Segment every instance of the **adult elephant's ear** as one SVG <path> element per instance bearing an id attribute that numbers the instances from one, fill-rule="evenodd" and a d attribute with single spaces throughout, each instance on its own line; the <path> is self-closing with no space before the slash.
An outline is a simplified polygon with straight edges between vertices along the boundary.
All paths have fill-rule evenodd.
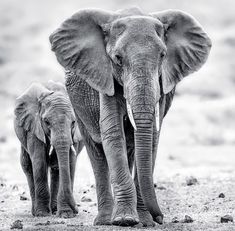
<path id="1" fill-rule="evenodd" d="M 73 72 L 78 76 L 82 78 L 92 87 L 99 92 L 112 96 L 114 93 L 114 84 L 112 76 L 112 68 L 111 61 L 106 53 L 104 42 L 104 35 L 102 29 L 101 30 L 102 25 L 107 23 L 112 19 L 112 14 L 101 10 L 81 10 L 68 19 L 50 36 L 50 40 L 52 47 L 52 51 L 55 52 L 58 62 L 65 68 Z"/>
<path id="2" fill-rule="evenodd" d="M 154 17 L 158 19 L 163 23 L 165 30 L 165 34 L 164 38 L 167 49 L 167 53 L 166 58 L 163 62 L 162 69 L 162 78 L 163 90 L 165 94 L 171 91 L 180 80 L 184 77 L 198 70 L 206 61 L 211 48 L 211 40 L 203 30 L 200 24 L 191 16 L 181 11 L 175 10 L 169 10 L 151 14 Z"/>
<path id="3" fill-rule="evenodd" d="M 46 140 L 44 131 L 42 127 L 40 113 L 40 101 L 44 99 L 47 96 L 53 93 L 54 92 L 50 91 L 41 85 L 39 84 L 32 84 L 23 94 L 16 99 L 15 111 L 14 112 L 16 117 L 17 125 L 23 127 L 25 131 L 31 132 L 40 140 L 46 144 Z"/>

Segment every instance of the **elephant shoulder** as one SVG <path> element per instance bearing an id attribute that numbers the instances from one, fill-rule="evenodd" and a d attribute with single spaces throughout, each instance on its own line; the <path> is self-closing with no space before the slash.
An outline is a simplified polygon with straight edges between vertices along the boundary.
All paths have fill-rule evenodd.
<path id="1" fill-rule="evenodd" d="M 100 108 L 99 93 L 88 85 L 85 80 L 76 75 L 72 75 L 71 71 L 70 73 L 66 73 L 67 77 L 66 78 L 66 86 L 69 97 L 77 117 L 81 120 L 89 134 L 95 142 L 101 142 L 100 128 L 99 126 Z"/>

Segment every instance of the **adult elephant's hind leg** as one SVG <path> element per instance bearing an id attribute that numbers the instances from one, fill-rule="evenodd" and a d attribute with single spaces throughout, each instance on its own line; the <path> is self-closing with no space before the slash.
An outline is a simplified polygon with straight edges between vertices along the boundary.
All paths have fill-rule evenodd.
<path id="1" fill-rule="evenodd" d="M 25 147 L 21 147 L 21 151 L 20 160 L 22 168 L 26 176 L 29 188 L 31 198 L 32 202 L 32 207 L 31 211 L 33 216 L 35 215 L 35 191 L 34 182 L 32 166 L 31 160 L 29 155 L 25 149 L 23 148 Z"/>
<path id="2" fill-rule="evenodd" d="M 97 200 L 98 206 L 98 214 L 95 219 L 94 221 L 94 225 L 111 225 L 111 217 L 113 209 L 113 200 L 110 181 L 109 171 L 108 166 L 105 155 L 101 144 L 99 144 L 95 143 L 86 131 L 86 130 L 83 125 L 80 121 L 78 121 L 80 129 L 84 139 L 84 143 L 86 147 L 89 158 L 90 159 L 94 174 L 96 183 Z"/>
<path id="3" fill-rule="evenodd" d="M 124 133 L 123 122 L 123 118 L 120 113 L 120 109 L 115 97 L 109 97 L 102 95 L 101 98 L 101 111 L 100 122 L 102 141 L 109 168 L 111 175 L 111 180 L 112 182 L 115 200 L 113 213 L 112 218 L 112 222 L 114 225 L 127 226 L 131 226 L 136 224 L 139 222 L 138 215 L 136 209 L 136 192 L 133 180 L 130 173 L 128 163 L 127 157 L 126 142 Z"/>

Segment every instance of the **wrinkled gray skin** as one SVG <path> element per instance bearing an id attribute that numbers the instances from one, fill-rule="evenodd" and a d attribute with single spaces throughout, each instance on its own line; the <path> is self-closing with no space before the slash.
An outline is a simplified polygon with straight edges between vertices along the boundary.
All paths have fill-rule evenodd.
<path id="1" fill-rule="evenodd" d="M 83 147 L 83 143 L 75 118 L 74 112 L 64 86 L 60 83 L 50 81 L 44 86 L 38 83 L 33 84 L 20 96 L 16 100 L 14 125 L 16 134 L 21 143 L 21 164 L 28 181 L 32 203 L 32 214 L 35 216 L 46 216 L 57 212 L 60 217 L 74 217 L 77 211 L 72 192 L 73 191 L 74 175 L 77 156 Z M 48 185 L 48 167 L 50 167 L 51 174 L 50 193 Z"/>
<path id="2" fill-rule="evenodd" d="M 79 125 L 93 168 L 96 180 L 98 203 L 98 214 L 93 224 L 98 225 L 112 224 L 119 225 L 133 225 L 139 222 L 144 226 L 154 226 L 154 221 L 162 224 L 163 216 L 159 208 L 153 185 L 153 173 L 161 124 L 171 104 L 174 94 L 176 84 L 184 77 L 197 70 L 205 63 L 211 47 L 211 42 L 199 23 L 191 16 L 181 11 L 171 10 L 150 14 L 146 14 L 137 8 L 133 8 L 112 13 L 99 10 L 81 10 L 63 23 L 49 38 L 58 61 L 67 71 L 66 87 L 77 117 Z M 114 193 L 114 201 L 111 197 L 110 174 Z M 133 164 L 135 166 L 134 181 L 131 176 Z"/>

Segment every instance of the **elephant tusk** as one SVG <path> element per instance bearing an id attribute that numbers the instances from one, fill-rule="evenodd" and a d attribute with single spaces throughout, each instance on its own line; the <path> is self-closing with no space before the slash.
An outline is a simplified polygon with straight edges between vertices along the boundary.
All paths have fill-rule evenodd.
<path id="1" fill-rule="evenodd" d="M 53 150 L 53 146 L 51 145 L 50 147 L 49 154 L 50 156 Z"/>
<path id="2" fill-rule="evenodd" d="M 75 156 L 76 156 L 76 151 L 73 145 L 72 144 L 71 149 L 72 151 Z"/>
<path id="3" fill-rule="evenodd" d="M 160 115 L 159 102 L 157 102 L 155 110 L 156 118 L 156 127 L 158 133 L 160 129 Z"/>
<path id="4" fill-rule="evenodd" d="M 127 103 L 127 108 L 128 116 L 132 125 L 135 131 L 136 129 L 137 131 L 137 128 L 134 120 L 133 113 L 131 107 L 129 103 Z"/>

